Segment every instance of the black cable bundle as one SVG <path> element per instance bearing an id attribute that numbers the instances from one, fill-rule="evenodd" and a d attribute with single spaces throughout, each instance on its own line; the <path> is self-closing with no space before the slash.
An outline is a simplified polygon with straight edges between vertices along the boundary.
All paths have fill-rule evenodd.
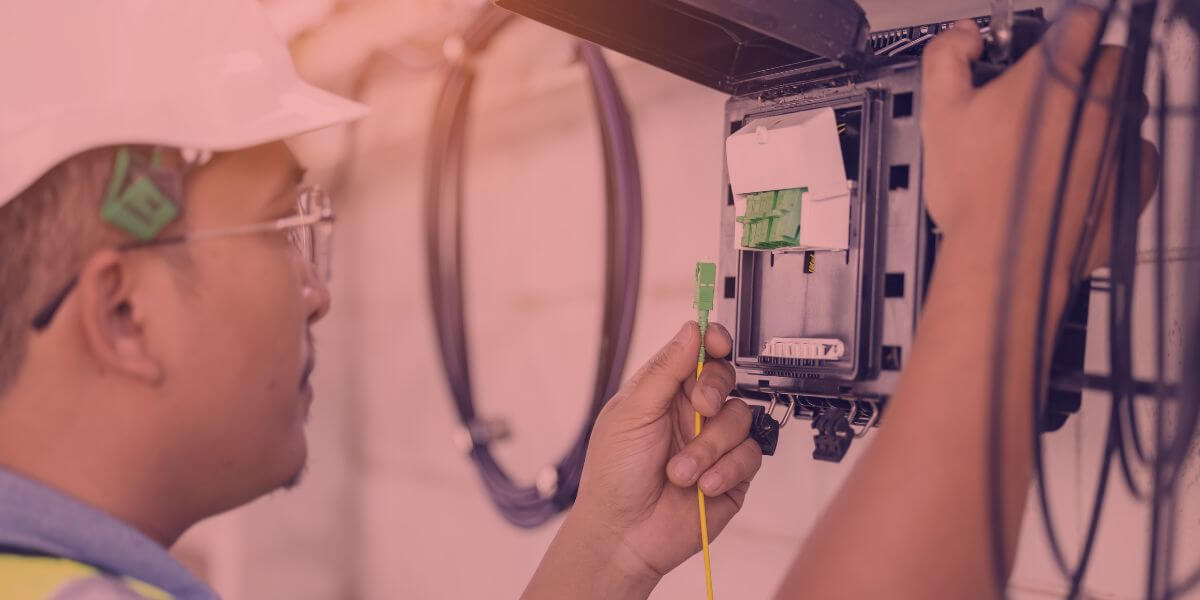
<path id="1" fill-rule="evenodd" d="M 628 353 L 637 301 L 641 263 L 642 225 L 640 176 L 629 114 L 610 69 L 597 46 L 580 41 L 579 54 L 589 73 L 603 140 L 607 190 L 606 217 L 607 242 L 604 314 L 597 374 L 588 415 L 575 441 L 555 467 L 556 481 L 552 491 L 516 483 L 499 464 L 490 450 L 488 427 L 477 417 L 472 390 L 464 312 L 462 237 L 464 214 L 463 190 L 464 152 L 467 113 L 476 71 L 471 61 L 513 18 L 512 14 L 488 4 L 461 35 L 460 55 L 449 66 L 437 104 L 429 141 L 425 180 L 425 235 L 431 302 L 444 371 L 459 417 L 471 439 L 470 456 L 476 464 L 486 491 L 504 517 L 515 526 L 529 528 L 542 524 L 574 503 L 592 424 L 606 401 L 619 389 Z"/>
<path id="2" fill-rule="evenodd" d="M 1047 252 L 1042 265 L 1039 300 L 1035 327 L 1034 374 L 1031 394 L 1033 401 L 1033 425 L 1032 436 L 1035 479 L 1044 527 L 1052 554 L 1060 571 L 1070 582 L 1069 598 L 1077 597 L 1094 547 L 1101 512 L 1107 492 L 1108 472 L 1110 468 L 1115 438 L 1115 418 L 1111 417 L 1092 510 L 1088 520 L 1088 527 L 1076 566 L 1070 566 L 1065 557 L 1053 519 L 1049 502 L 1040 432 L 1037 426 L 1044 408 L 1044 397 L 1047 383 L 1042 375 L 1045 356 L 1045 333 L 1047 328 L 1049 292 L 1058 236 L 1068 183 L 1067 175 L 1075 152 L 1075 144 L 1081 125 L 1083 112 L 1089 99 L 1090 87 L 1100 55 L 1101 47 L 1098 43 L 1105 27 L 1099 27 L 1084 65 L 1080 91 L 1071 118 L 1069 137 L 1071 141 L 1063 155 L 1047 239 Z M 1072 277 L 1077 278 L 1090 250 L 1085 233 L 1072 256 Z M 1099 177 L 1092 187 L 1088 215 L 1097 215 L 1104 190 Z M 1120 114 L 1124 104 L 1123 95 L 1113 99 L 1114 117 Z M 1122 77 L 1126 76 L 1126 67 L 1134 63 L 1127 52 L 1121 66 Z M 1106 129 L 1105 144 L 1111 139 L 1116 122 L 1115 118 Z M 1105 25 L 1111 20 L 1113 6 L 1109 5 L 1104 16 Z M 1073 280 L 1071 298 L 1078 284 Z M 1046 61 L 1051 64 L 1048 45 Z M 1061 325 L 1056 335 L 1061 335 Z"/>
<path id="3" fill-rule="evenodd" d="M 1045 382 L 1042 376 L 1042 363 L 1044 359 L 1043 338 L 1047 314 L 1049 266 L 1053 264 L 1053 257 L 1066 186 L 1066 170 L 1074 153 L 1074 146 L 1099 52 L 1099 37 L 1110 19 L 1115 2 L 1110 1 L 1084 67 L 1082 81 L 1079 85 L 1083 88 L 1076 102 L 1070 125 L 1070 142 L 1064 154 L 1063 169 L 1056 187 L 1057 192 L 1048 239 L 1050 243 L 1044 264 L 1036 333 L 1033 409 L 1034 465 L 1039 481 L 1044 520 L 1056 562 L 1062 570 L 1074 579 L 1057 541 L 1057 529 L 1053 526 L 1043 483 L 1041 448 L 1038 422 L 1041 416 Z M 1005 526 L 1003 510 L 1003 431 L 1005 380 L 1012 285 L 1001 285 L 996 312 L 996 336 L 988 414 L 989 422 L 988 452 L 989 510 L 994 577 L 997 587 L 1002 593 L 1008 576 L 1004 536 Z M 1025 134 L 1024 147 L 1015 177 L 1014 201 L 1008 217 L 1006 240 L 1007 255 L 1002 263 L 1002 281 L 1011 282 L 1015 276 L 1016 253 L 1022 242 L 1020 234 L 1024 216 L 1026 188 L 1032 168 L 1033 144 L 1040 126 L 1041 113 L 1035 111 Z M 1044 96 L 1049 83 L 1046 77 L 1040 77 L 1034 96 Z M 1049 44 L 1042 44 L 1048 71 L 1052 71 Z M 1086 543 L 1078 571 L 1083 572 L 1091 544 Z M 1098 512 L 1101 503 L 1097 502 L 1094 512 Z M 1102 473 L 1100 481 L 1107 479 Z"/>
<path id="4" fill-rule="evenodd" d="M 1157 242 L 1155 260 L 1155 296 L 1158 316 L 1156 339 L 1158 359 L 1155 430 L 1156 450 L 1153 457 L 1152 530 L 1148 579 L 1148 596 L 1169 598 L 1185 594 L 1200 584 L 1200 566 L 1184 575 L 1178 585 L 1173 585 L 1172 571 L 1174 556 L 1178 483 L 1194 444 L 1200 419 L 1200 379 L 1196 367 L 1200 362 L 1200 305 L 1185 314 L 1184 329 L 1185 333 L 1182 392 L 1177 400 L 1173 433 L 1167 438 L 1164 414 L 1165 407 L 1173 404 L 1163 391 L 1165 375 L 1162 360 L 1164 355 L 1165 267 L 1164 237 L 1166 197 L 1164 193 L 1155 224 Z M 1166 119 L 1169 113 L 1190 116 L 1190 131 L 1193 137 L 1193 159 L 1200 155 L 1200 129 L 1196 122 L 1197 106 L 1169 107 L 1166 80 L 1166 52 L 1159 43 L 1160 66 L 1158 122 L 1160 140 L 1166 140 Z M 1200 243 L 1200 203 L 1195 196 L 1200 190 L 1200 172 L 1193 168 L 1190 182 L 1187 247 L 1194 247 Z M 1200 7 L 1194 2 L 1179 2 L 1171 5 L 1172 11 L 1166 16 L 1166 23 L 1181 23 L 1190 26 L 1194 34 L 1200 31 Z M 1200 262 L 1193 261 L 1186 272 L 1185 295 L 1190 298 L 1200 291 Z M 1200 71 L 1195 80 L 1200 81 Z"/>
<path id="5" fill-rule="evenodd" d="M 1047 381 L 1044 375 L 1045 349 L 1050 281 L 1067 188 L 1067 179 L 1085 107 L 1088 101 L 1112 103 L 1114 119 L 1106 129 L 1105 144 L 1111 139 L 1118 116 L 1126 113 L 1125 90 L 1134 84 L 1120 86 L 1117 98 L 1092 98 L 1090 89 L 1100 53 L 1099 39 L 1113 16 L 1115 2 L 1109 2 L 1084 65 L 1080 82 L 1068 81 L 1054 69 L 1049 44 L 1043 44 L 1048 73 L 1058 81 L 1077 88 L 1078 94 L 1069 125 L 1069 140 L 1060 167 L 1040 281 L 1040 294 L 1035 327 L 1032 399 L 1032 437 L 1034 470 L 1043 523 L 1056 565 L 1070 582 L 1069 598 L 1079 595 L 1094 544 L 1107 487 L 1108 473 L 1121 437 L 1117 417 L 1120 405 L 1114 400 L 1094 502 L 1077 564 L 1073 568 L 1066 560 L 1050 509 L 1044 470 L 1044 460 L 1038 424 L 1042 414 Z M 995 579 L 1000 590 L 1007 579 L 1003 533 L 1005 528 L 1002 504 L 1003 404 L 1012 285 L 1003 285 L 1001 289 L 996 315 L 997 327 L 989 416 L 988 470 L 990 487 L 989 504 Z M 1025 209 L 1023 202 L 1029 177 L 1034 139 L 1040 126 L 1040 113 L 1035 113 L 1026 133 L 1025 146 L 1016 178 L 1015 201 L 1009 215 L 1007 239 L 1008 254 L 1003 264 L 1003 280 L 1012 281 Z M 1124 82 L 1143 79 L 1130 72 L 1134 64 L 1144 64 L 1144 50 L 1139 62 L 1137 48 L 1131 48 L 1122 62 L 1121 77 Z M 1090 249 L 1085 242 L 1092 232 L 1085 231 L 1072 258 L 1072 275 L 1078 278 Z M 1089 208 L 1089 227 L 1094 228 L 1104 191 L 1100 180 L 1093 183 Z M 1043 76 L 1034 95 L 1043 96 L 1050 82 Z M 1117 143 L 1124 144 L 1128 130 L 1122 126 Z M 1137 199 L 1135 186 L 1134 226 L 1136 222 Z M 1131 31 L 1131 46 L 1138 33 Z M 1142 37 L 1148 43 L 1148 26 Z"/>
<path id="6" fill-rule="evenodd" d="M 1150 498 L 1152 515 L 1147 599 L 1171 598 L 1200 584 L 1200 569 L 1184 578 L 1179 586 L 1170 586 L 1177 484 L 1200 423 L 1200 375 L 1185 366 L 1183 391 L 1178 399 L 1170 396 L 1165 378 L 1165 188 L 1160 187 L 1160 202 L 1155 221 L 1155 358 L 1156 362 L 1154 446 L 1149 450 L 1141 438 L 1134 402 L 1139 384 L 1133 378 L 1131 314 L 1140 206 L 1142 95 L 1146 82 L 1146 64 L 1152 47 L 1160 53 L 1159 141 L 1165 141 L 1167 106 L 1165 59 L 1161 43 L 1153 43 L 1151 29 L 1158 2 L 1144 3 L 1132 8 L 1129 44 L 1123 56 L 1115 98 L 1095 98 L 1090 89 L 1099 52 L 1099 37 L 1113 16 L 1116 2 L 1110 2 L 1078 84 L 1049 69 L 1052 78 L 1077 88 L 1079 95 L 1072 117 L 1069 140 L 1061 166 L 1043 266 L 1035 336 L 1033 460 L 1043 523 L 1056 564 L 1070 582 L 1069 599 L 1081 596 L 1082 582 L 1095 540 L 1113 458 L 1117 459 L 1127 486 L 1136 498 L 1147 497 L 1133 475 L 1133 462 L 1152 469 Z M 1066 561 L 1049 506 L 1038 425 L 1047 383 L 1042 368 L 1048 312 L 1048 290 L 1067 185 L 1065 180 L 1075 149 L 1085 102 L 1109 103 L 1113 116 L 1104 137 L 1106 146 L 1115 132 L 1119 151 L 1113 222 L 1109 324 L 1111 411 L 1095 497 L 1078 563 L 1073 569 Z M 1003 286 L 997 313 L 998 324 L 990 410 L 989 460 L 990 510 L 997 582 L 1005 581 L 1001 474 L 1003 402 L 1010 286 Z M 1093 185 L 1085 232 L 1072 258 L 1072 275 L 1078 280 L 1091 249 L 1086 244 L 1095 226 L 1107 182 L 1099 178 Z M 1024 206 L 1017 201 L 1009 215 L 1008 253 L 1003 277 L 1011 282 Z M 1200 365 L 1200 308 L 1188 320 L 1185 365 Z M 1017 198 L 1024 196 L 1034 135 L 1040 125 L 1034 118 L 1026 135 L 1024 158 L 1018 173 Z M 1167 19 L 1188 18 L 1193 29 L 1200 32 L 1200 8 L 1194 3 L 1179 5 Z M 1167 438 L 1164 412 L 1171 402 L 1180 403 L 1173 434 Z M 1192 239 L 1200 238 L 1200 202 L 1191 201 Z M 1188 294 L 1200 293 L 1200 265 L 1194 265 L 1188 277 Z M 1192 196 L 1200 189 L 1200 173 L 1194 172 Z M 1038 95 L 1044 94 L 1048 81 L 1040 82 Z M 1196 155 L 1200 157 L 1200 142 L 1197 138 Z M 1194 115 L 1195 108 L 1187 108 L 1185 114 Z"/>

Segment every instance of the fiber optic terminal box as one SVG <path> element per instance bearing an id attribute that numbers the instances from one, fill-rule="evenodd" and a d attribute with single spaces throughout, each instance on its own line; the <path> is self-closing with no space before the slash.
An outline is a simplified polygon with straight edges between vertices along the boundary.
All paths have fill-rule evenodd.
<path id="1" fill-rule="evenodd" d="M 721 211 L 716 309 L 721 320 L 732 326 L 737 384 L 734 394 L 751 401 L 787 407 L 787 417 L 812 419 L 817 432 L 816 458 L 839 461 L 851 439 L 877 424 L 908 357 L 926 289 L 936 262 L 939 234 L 924 208 L 922 189 L 923 156 L 919 125 L 921 98 L 919 57 L 927 42 L 953 25 L 943 21 L 871 33 L 863 8 L 849 0 L 497 0 L 495 4 L 731 95 L 725 110 L 727 165 L 724 189 L 713 197 L 712 209 Z M 1054 356 L 1055 371 L 1082 370 L 1087 290 L 1077 300 Z M 1079 405 L 1079 392 L 1051 390 L 1042 428 L 1055 430 Z M 772 164 L 776 172 L 743 174 L 741 163 Z M 835 445 L 842 438 L 841 451 L 822 451 L 822 436 Z M 820 231 L 804 232 L 804 224 L 821 223 Z M 1041 10 L 1017 13 L 1040 20 Z M 991 19 L 981 16 L 976 23 L 985 28 Z M 759 152 L 748 159 L 734 152 Z M 832 172 L 832 181 L 817 181 Z"/>

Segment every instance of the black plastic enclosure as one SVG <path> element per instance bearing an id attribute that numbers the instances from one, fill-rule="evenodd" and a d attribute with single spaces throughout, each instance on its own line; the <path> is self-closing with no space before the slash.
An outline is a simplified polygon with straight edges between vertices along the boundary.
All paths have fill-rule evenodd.
<path id="1" fill-rule="evenodd" d="M 499 6 L 664 69 L 701 84 L 735 96 L 770 87 L 779 80 L 836 68 L 855 69 L 866 60 L 870 28 L 862 8 L 852 0 L 493 0 Z"/>

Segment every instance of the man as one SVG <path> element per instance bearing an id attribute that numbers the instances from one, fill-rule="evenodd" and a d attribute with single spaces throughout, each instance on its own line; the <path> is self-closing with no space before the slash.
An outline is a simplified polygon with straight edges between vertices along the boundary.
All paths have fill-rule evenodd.
<path id="1" fill-rule="evenodd" d="M 304 425 L 313 396 L 308 381 L 314 355 L 308 330 L 328 311 L 328 236 L 333 207 L 327 193 L 303 183 L 303 171 L 280 139 L 360 117 L 363 108 L 300 82 L 282 45 L 254 0 L 122 1 L 47 0 L 6 3 L 0 28 L 0 253 L 0 553 L 0 596 L 7 598 L 214 598 L 215 594 L 172 559 L 166 551 L 190 525 L 294 482 L 306 461 Z M 699 486 L 710 496 L 708 521 L 714 535 L 736 514 L 762 455 L 748 438 L 749 411 L 741 401 L 723 402 L 732 383 L 728 333 L 711 327 L 706 340 L 713 360 L 700 383 L 691 383 L 700 338 L 695 324 L 688 324 L 608 405 L 594 431 L 581 495 L 530 586 L 530 597 L 634 597 L 647 595 L 660 577 L 697 551 L 695 492 L 666 481 L 669 458 L 676 481 Z M 692 405 L 711 417 L 703 437 L 690 439 Z"/>

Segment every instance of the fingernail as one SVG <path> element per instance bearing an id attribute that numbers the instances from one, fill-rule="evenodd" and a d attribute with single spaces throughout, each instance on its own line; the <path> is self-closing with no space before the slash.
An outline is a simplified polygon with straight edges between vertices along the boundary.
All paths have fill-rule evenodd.
<path id="1" fill-rule="evenodd" d="M 695 478 L 698 467 L 696 462 L 692 457 L 684 456 L 674 460 L 673 470 L 678 480 L 689 483 Z"/>
<path id="2" fill-rule="evenodd" d="M 724 324 L 720 323 L 716 323 L 716 329 L 722 336 L 731 341 L 731 336 L 728 329 Z M 710 324 L 710 329 L 713 329 L 712 324 Z"/>
<path id="3" fill-rule="evenodd" d="M 702 491 L 707 495 L 713 495 L 719 490 L 722 483 L 722 476 L 717 472 L 713 471 L 704 475 L 701 479 L 699 484 Z"/>

